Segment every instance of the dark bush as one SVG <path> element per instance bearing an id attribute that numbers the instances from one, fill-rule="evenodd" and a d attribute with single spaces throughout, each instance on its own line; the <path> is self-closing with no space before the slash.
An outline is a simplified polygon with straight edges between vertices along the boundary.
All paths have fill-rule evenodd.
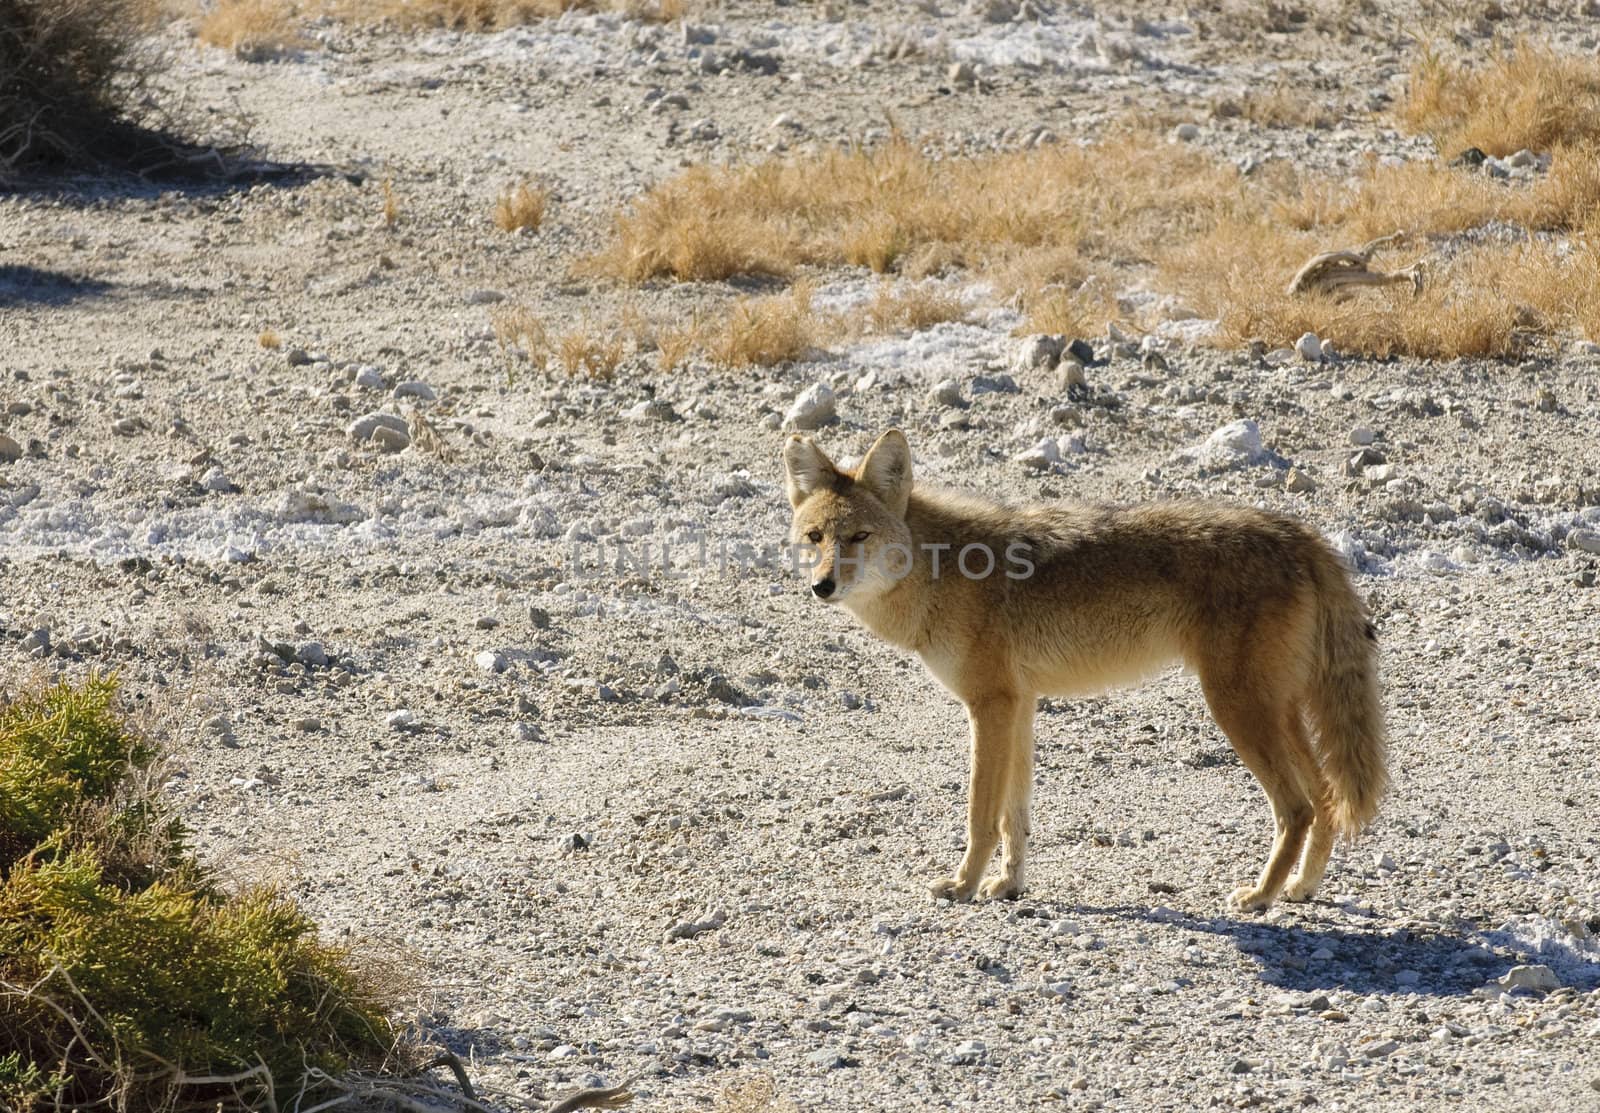
<path id="1" fill-rule="evenodd" d="M 0 0 L 0 181 L 29 171 L 113 167 L 143 170 L 164 164 L 181 145 L 135 120 L 129 109 L 140 97 L 145 63 L 138 44 L 155 19 L 156 0 Z"/>

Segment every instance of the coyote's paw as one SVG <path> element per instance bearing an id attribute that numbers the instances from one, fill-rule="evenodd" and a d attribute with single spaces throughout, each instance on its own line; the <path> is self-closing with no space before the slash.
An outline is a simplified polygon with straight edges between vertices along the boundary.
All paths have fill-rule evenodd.
<path id="1" fill-rule="evenodd" d="M 1263 892 L 1259 888 L 1252 886 L 1241 886 L 1233 891 L 1228 898 L 1229 905 L 1241 911 L 1263 911 L 1273 903 L 1273 897 Z"/>
<path id="2" fill-rule="evenodd" d="M 1016 899 L 1021 895 L 1023 888 L 1021 881 L 1014 877 L 1004 874 L 987 879 L 981 884 L 978 891 L 980 896 L 985 899 L 999 900 L 1004 899 Z"/>
<path id="3" fill-rule="evenodd" d="M 1280 897 L 1286 901 L 1297 902 L 1309 900 L 1315 894 L 1320 882 L 1308 879 L 1302 879 L 1290 878 Z"/>
<path id="4" fill-rule="evenodd" d="M 929 889 L 930 895 L 936 899 L 945 899 L 961 902 L 970 900 L 976 888 L 976 882 L 964 882 L 958 878 L 938 880 L 930 884 Z"/>

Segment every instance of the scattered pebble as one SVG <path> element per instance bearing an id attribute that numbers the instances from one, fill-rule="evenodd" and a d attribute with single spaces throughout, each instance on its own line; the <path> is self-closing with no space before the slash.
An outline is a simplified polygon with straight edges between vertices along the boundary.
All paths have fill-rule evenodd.
<path id="1" fill-rule="evenodd" d="M 836 396 L 834 390 L 825 383 L 818 382 L 803 390 L 787 410 L 783 418 L 783 427 L 787 430 L 807 431 L 816 429 L 834 419 L 836 415 Z"/>

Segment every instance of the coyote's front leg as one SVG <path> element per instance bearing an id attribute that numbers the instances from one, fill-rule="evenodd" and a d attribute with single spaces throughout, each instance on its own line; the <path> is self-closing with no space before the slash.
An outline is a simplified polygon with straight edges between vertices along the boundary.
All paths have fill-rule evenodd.
<path id="1" fill-rule="evenodd" d="M 1009 693 L 971 699 L 967 704 L 972 735 L 967 850 L 955 877 L 931 885 L 933 896 L 966 901 L 976 892 L 987 898 L 1013 898 L 1022 891 L 1032 782 L 1032 706 L 1028 699 Z M 982 876 L 1002 835 L 1005 842 L 1002 872 L 979 887 Z"/>

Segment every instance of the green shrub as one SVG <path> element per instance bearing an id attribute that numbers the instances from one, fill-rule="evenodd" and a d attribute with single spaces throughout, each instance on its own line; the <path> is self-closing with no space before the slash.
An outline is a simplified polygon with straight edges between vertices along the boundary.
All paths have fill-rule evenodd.
<path id="1" fill-rule="evenodd" d="M 92 678 L 79 689 L 63 685 L 25 696 L 0 710 L 0 877 L 9 872 L 19 858 L 93 812 L 101 813 L 113 827 L 138 829 L 141 815 L 148 819 L 148 800 L 127 797 L 135 777 L 149 769 L 155 758 L 154 748 L 126 728 L 111 709 L 116 685 L 107 678 Z"/>
<path id="2" fill-rule="evenodd" d="M 227 895 L 182 848 L 182 826 L 164 814 L 144 779 L 160 755 L 115 714 L 113 681 L 95 678 L 80 687 L 57 686 L 0 708 L 0 917 L 0 1108 L 47 1110 L 103 1103 L 116 1108 L 271 1105 L 273 1094 L 297 1093 L 313 1069 L 333 1074 L 352 1067 L 379 1065 L 395 1052 L 396 1040 L 378 995 L 343 950 L 320 942 L 314 925 L 290 899 L 266 887 Z"/>

